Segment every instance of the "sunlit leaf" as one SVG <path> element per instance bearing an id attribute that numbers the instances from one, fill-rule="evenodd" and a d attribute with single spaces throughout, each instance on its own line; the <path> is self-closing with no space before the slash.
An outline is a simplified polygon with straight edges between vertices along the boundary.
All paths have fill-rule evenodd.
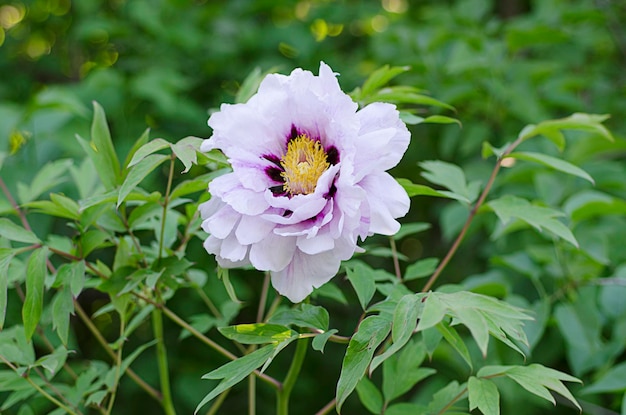
<path id="1" fill-rule="evenodd" d="M 320 306 L 316 306 L 309 304 L 303 303 L 294 308 L 281 310 L 272 315 L 268 322 L 273 324 L 292 325 L 303 327 L 307 327 L 324 331 L 328 330 L 329 320 L 329 314 L 327 310 Z"/>
<path id="2" fill-rule="evenodd" d="M 257 323 L 251 324 L 241 324 L 233 326 L 223 327 L 218 329 L 222 335 L 232 340 L 245 344 L 279 343 L 293 337 L 297 337 L 298 333 L 288 327 L 276 324 Z"/>

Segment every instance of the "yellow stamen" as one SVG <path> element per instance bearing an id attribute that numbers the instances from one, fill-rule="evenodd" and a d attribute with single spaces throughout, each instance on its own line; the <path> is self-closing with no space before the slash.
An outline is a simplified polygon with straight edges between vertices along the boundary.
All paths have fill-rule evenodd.
<path id="1" fill-rule="evenodd" d="M 302 194 L 308 194 L 314 192 L 318 179 L 329 166 L 326 153 L 323 148 L 320 142 L 313 140 L 305 134 L 301 134 L 289 142 L 286 154 L 281 158 L 281 164 L 284 169 L 281 175 L 284 179 L 283 189 L 291 195 Z"/>

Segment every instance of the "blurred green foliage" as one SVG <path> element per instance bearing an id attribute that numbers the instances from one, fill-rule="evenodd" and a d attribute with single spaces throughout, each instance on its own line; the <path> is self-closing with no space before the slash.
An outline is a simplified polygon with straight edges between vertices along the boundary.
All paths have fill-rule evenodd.
<path id="1" fill-rule="evenodd" d="M 585 169 L 596 181 L 592 184 L 522 160 L 497 179 L 493 197 L 509 194 L 539 200 L 548 207 L 564 211 L 569 225 L 581 245 L 581 250 L 515 225 L 503 228 L 491 217 L 477 217 L 464 244 L 440 282 L 457 283 L 472 291 L 498 296 L 537 313 L 527 330 L 532 350 L 529 359 L 579 376 L 588 388 L 574 391 L 578 399 L 619 412 L 626 387 L 614 379 L 613 366 L 624 365 L 626 344 L 626 250 L 622 247 L 626 226 L 626 126 L 622 121 L 626 108 L 626 1 L 556 0 L 422 0 L 299 0 L 5 0 L 0 7 L 0 152 L 7 152 L 0 173 L 13 194 L 19 194 L 19 183 L 29 183 L 42 165 L 53 160 L 83 156 L 74 135 L 88 136 L 93 99 L 106 109 L 118 154 L 124 155 L 148 125 L 153 135 L 173 142 L 186 135 L 208 137 L 207 114 L 222 102 L 233 102 L 243 79 L 255 69 L 289 71 L 296 66 L 316 70 L 321 59 L 339 73 L 343 90 L 350 90 L 383 64 L 411 66 L 411 70 L 397 78 L 399 83 L 424 89 L 455 107 L 462 126 L 414 126 L 411 146 L 395 175 L 423 183 L 417 161 L 441 159 L 461 165 L 469 181 L 486 179 L 491 168 L 479 157 L 484 140 L 498 147 L 513 140 L 523 125 L 580 112 L 614 115 L 607 122 L 617 139 L 614 143 L 571 134 L 563 158 Z M 427 232 L 400 239 L 399 250 L 410 260 L 443 256 L 468 214 L 467 206 L 450 201 L 415 198 L 408 222 L 425 221 L 437 225 Z M 202 352 L 189 340 L 168 339 L 175 401 L 188 414 L 210 387 L 199 376 L 223 362 L 219 356 Z M 296 413 L 311 413 L 334 396 L 333 386 L 339 374 L 318 369 L 338 370 L 342 349 L 330 344 L 323 355 L 315 354 L 307 361 L 294 391 Z M 523 394 L 516 400 L 514 386 L 502 384 L 513 391 L 501 405 L 505 414 L 577 413 L 574 409 L 553 408 Z M 154 404 L 132 383 L 124 379 L 115 413 L 152 412 Z M 438 359 L 438 371 L 450 380 L 467 378 L 469 371 L 463 360 L 452 353 Z M 354 328 L 346 325 L 359 311 L 331 303 L 332 326 L 351 333 Z M 108 359 L 78 326 L 75 339 L 82 356 L 91 359 Z M 203 306 L 200 301 L 174 297 L 170 306 L 186 317 L 197 315 Z M 224 407 L 224 413 L 244 413 L 246 388 L 235 388 Z M 153 357 L 140 357 L 133 366 L 149 383 L 157 383 Z M 232 278 L 244 300 L 254 299 L 261 281 Z M 488 365 L 519 359 L 511 351 L 492 344 Z M 414 402 L 423 402 L 444 384 L 426 383 L 414 391 Z M 273 395 L 259 388 L 258 413 L 272 413 Z M 553 143 L 536 141 L 522 150 L 558 155 Z M 229 297 L 217 281 L 210 289 L 210 297 L 219 304 Z M 355 395 L 345 403 L 342 413 L 364 413 Z M 115 322 L 104 316 L 97 322 L 104 333 L 115 333 Z M 194 260 L 215 268 L 196 241 Z M 44 218 L 34 226 L 44 234 L 59 224 Z M 102 305 L 102 298 L 81 298 L 92 313 Z M 11 211 L 8 200 L 0 197 L 0 213 Z M 53 182 L 55 191 L 65 191 L 62 178 Z M 165 174 L 150 176 L 157 184 Z M 288 361 L 280 355 L 276 367 Z"/>

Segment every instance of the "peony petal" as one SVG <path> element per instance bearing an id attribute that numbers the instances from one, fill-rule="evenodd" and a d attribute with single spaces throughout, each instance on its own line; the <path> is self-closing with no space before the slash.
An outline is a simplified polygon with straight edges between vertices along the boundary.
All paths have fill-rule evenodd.
<path id="1" fill-rule="evenodd" d="M 319 287 L 334 277 L 339 270 L 340 260 L 335 257 L 331 251 L 315 255 L 308 255 L 300 251 L 296 251 L 291 262 L 286 268 L 280 271 L 271 273 L 271 280 L 274 287 L 279 293 L 295 303 L 300 302 L 306 298 L 314 289 Z"/>
<path id="2" fill-rule="evenodd" d="M 202 227 L 204 231 L 211 234 L 220 239 L 226 238 L 231 232 L 240 219 L 242 215 L 237 212 L 227 205 L 224 205 L 220 210 L 213 215 L 202 222 Z"/>
<path id="3" fill-rule="evenodd" d="M 270 233 L 268 236 L 258 243 L 251 245 L 249 258 L 254 267 L 260 270 L 267 271 L 277 271 L 286 267 L 290 262 L 296 249 L 295 241 L 296 237 L 285 237 Z"/>
<path id="4" fill-rule="evenodd" d="M 327 232 L 322 234 L 318 234 L 312 237 L 301 236 L 297 238 L 297 247 L 303 252 L 307 254 L 312 255 L 318 254 L 322 252 L 332 250 L 335 245 L 335 241 L 330 234 Z"/>
<path id="5" fill-rule="evenodd" d="M 359 184 L 366 192 L 369 203 L 371 215 L 370 233 L 377 233 L 387 235 L 393 235 L 399 230 L 400 224 L 394 219 L 403 216 L 408 212 L 410 204 L 409 198 L 406 192 L 397 182 L 392 176 L 387 173 L 379 173 L 366 176 Z"/>
<path id="6" fill-rule="evenodd" d="M 258 216 L 243 215 L 236 230 L 236 236 L 239 242 L 244 245 L 248 245 L 257 243 L 267 236 L 275 228 L 276 224 L 269 221 L 265 220 Z"/>

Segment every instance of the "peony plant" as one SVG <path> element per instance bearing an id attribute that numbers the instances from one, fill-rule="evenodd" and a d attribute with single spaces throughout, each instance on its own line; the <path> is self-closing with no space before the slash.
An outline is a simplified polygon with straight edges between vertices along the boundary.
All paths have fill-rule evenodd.
<path id="1" fill-rule="evenodd" d="M 289 75 L 255 73 L 243 84 L 239 102 L 224 105 L 210 116 L 211 138 L 186 137 L 175 143 L 143 133 L 120 163 L 101 105 L 95 103 L 90 140 L 75 137 L 87 156 L 82 161 L 58 160 L 42 168 L 30 185 L 21 185 L 17 199 L 0 177 L 0 187 L 12 209 L 0 222 L 0 390 L 8 394 L 0 410 L 12 411 L 36 395 L 45 400 L 52 414 L 114 413 L 122 379 L 127 377 L 168 415 L 180 413 L 185 401 L 173 392 L 170 379 L 178 370 L 169 363 L 165 318 L 181 339 L 190 337 L 224 359 L 198 360 L 197 367 L 211 383 L 205 396 L 193 397 L 197 412 L 216 413 L 228 398 L 228 392 L 247 379 L 248 414 L 257 413 L 257 389 L 265 388 L 276 394 L 275 414 L 286 415 L 293 406 L 292 395 L 310 349 L 323 354 L 329 343 L 341 348 L 343 357 L 338 377 L 327 381 L 335 397 L 309 412 L 319 414 L 346 412 L 348 396 L 356 396 L 350 405 L 377 414 L 435 414 L 480 412 L 486 415 L 500 414 L 501 379 L 507 379 L 539 398 L 555 403 L 554 391 L 569 405 L 582 409 L 564 382 L 577 382 L 577 378 L 535 362 L 523 362 L 507 354 L 499 361 L 489 338 L 525 358 L 530 355 L 533 314 L 510 299 L 475 292 L 461 285 L 440 284 L 439 280 L 479 214 L 492 217 L 495 238 L 525 228 L 537 229 L 552 244 L 580 245 L 557 209 L 503 191 L 497 198 L 489 194 L 503 165 L 515 169 L 517 161 L 534 163 L 583 180 L 594 181 L 584 170 L 562 159 L 535 151 L 518 151 L 519 146 L 543 136 L 562 150 L 566 143 L 566 130 L 577 130 L 591 138 L 613 138 L 602 123 L 607 116 L 577 113 L 562 119 L 544 121 L 522 128 L 518 136 L 499 149 L 485 142 L 482 153 L 492 172 L 484 180 L 468 182 L 462 168 L 440 160 L 420 162 L 424 184 L 392 176 L 388 171 L 399 164 L 410 143 L 409 123 L 461 124 L 454 118 L 440 113 L 428 116 L 426 108 L 446 111 L 452 108 L 411 86 L 388 84 L 409 68 L 386 66 L 372 73 L 361 87 L 346 95 L 331 67 L 321 62 L 318 75 L 298 68 Z M 429 224 L 401 219 L 409 212 L 409 197 L 440 197 L 467 208 L 465 217 L 445 257 L 410 260 L 396 248 L 396 241 L 429 229 Z M 77 354 L 70 318 L 74 314 L 110 359 L 105 362 Z M 442 355 L 452 354 L 465 365 L 468 372 L 449 382 L 435 365 Z M 332 305 L 351 302 L 359 312 L 347 332 L 339 332 Z M 153 350 L 159 380 L 143 378 L 133 362 L 148 349 Z M 34 214 L 55 218 L 65 225 L 62 234 L 43 234 L 32 226 Z M 187 317 L 172 304 L 187 300 L 190 291 L 207 307 L 203 314 Z M 104 315 L 116 320 L 117 335 L 107 341 L 96 321 Z M 106 300 L 98 310 L 86 311 L 80 299 L 95 293 Z M 165 171 L 165 186 L 147 190 L 151 172 Z M 259 293 L 240 289 L 252 273 L 263 281 Z M 71 194 L 49 192 L 67 176 L 75 186 Z M 193 243 L 201 243 L 209 254 L 191 262 Z M 415 385 L 428 385 L 428 397 L 414 400 Z M 388 248 L 369 244 L 374 234 L 383 235 Z M 273 367 L 287 349 L 289 369 Z M 191 178 L 175 179 L 179 164 Z M 255 317 L 241 311 L 254 302 Z M 138 345 L 137 341 L 148 331 L 151 339 Z"/>

